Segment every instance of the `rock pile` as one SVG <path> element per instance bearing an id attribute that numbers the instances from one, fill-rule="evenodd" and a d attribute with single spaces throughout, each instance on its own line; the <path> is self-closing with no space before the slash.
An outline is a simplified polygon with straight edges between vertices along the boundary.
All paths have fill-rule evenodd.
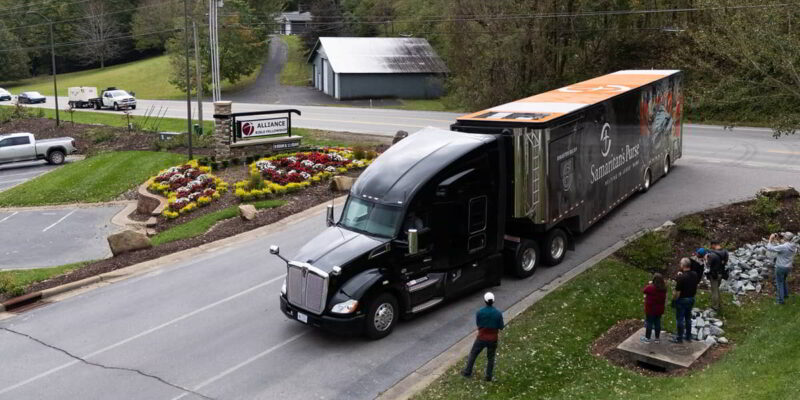
<path id="1" fill-rule="evenodd" d="M 701 310 L 697 308 L 693 308 L 692 313 L 692 336 L 694 340 L 703 341 L 711 345 L 719 343 L 724 344 L 728 343 L 728 339 L 724 337 L 725 332 L 723 328 L 724 322 L 716 317 L 716 312 L 711 309 Z"/>

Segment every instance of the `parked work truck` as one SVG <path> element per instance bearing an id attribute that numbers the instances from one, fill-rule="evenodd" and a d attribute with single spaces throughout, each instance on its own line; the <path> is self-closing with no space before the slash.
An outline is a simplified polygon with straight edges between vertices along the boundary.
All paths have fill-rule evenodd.
<path id="1" fill-rule="evenodd" d="M 136 101 L 134 94 L 112 87 L 106 89 L 98 96 L 96 87 L 70 87 L 68 90 L 68 103 L 71 108 L 94 108 L 98 110 L 103 109 L 112 109 L 116 111 L 123 109 L 136 109 Z"/>
<path id="2" fill-rule="evenodd" d="M 27 133 L 10 133 L 12 134 L 0 135 L 0 164 L 15 162 L 38 160 L 46 160 L 48 163 L 56 165 L 62 164 L 65 160 L 66 155 L 77 152 L 74 139 L 70 137 L 66 137 L 50 139 L 36 140 L 33 134 Z"/>
<path id="3" fill-rule="evenodd" d="M 631 70 L 621 71 L 460 117 L 448 130 L 426 128 L 393 145 L 362 173 L 351 189 L 338 222 L 334 222 L 333 206 L 328 206 L 328 228 L 299 250 L 290 260 L 283 257 L 276 245 L 269 250 L 287 262 L 287 275 L 280 294 L 280 308 L 288 318 L 338 332 L 363 333 L 372 338 L 388 336 L 401 316 L 413 316 L 445 301 L 486 286 L 499 285 L 503 270 L 521 278 L 531 276 L 539 264 L 556 265 L 564 259 L 567 250 L 573 248 L 573 238 L 593 225 L 634 193 L 647 191 L 655 180 L 667 175 L 682 151 L 682 72 L 675 70 Z"/>

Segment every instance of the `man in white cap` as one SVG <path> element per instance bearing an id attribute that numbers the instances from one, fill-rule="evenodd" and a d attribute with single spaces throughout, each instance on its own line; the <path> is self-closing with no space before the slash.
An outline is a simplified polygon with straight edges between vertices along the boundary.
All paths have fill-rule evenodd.
<path id="1" fill-rule="evenodd" d="M 781 235 L 783 240 L 781 244 L 775 243 L 779 235 L 774 232 L 769 238 L 769 243 L 765 246 L 769 250 L 777 253 L 775 264 L 776 298 L 778 304 L 784 304 L 788 296 L 788 292 L 787 279 L 792 267 L 792 262 L 797 250 L 797 245 L 793 242 L 794 236 L 791 232 L 786 232 Z"/>
<path id="2" fill-rule="evenodd" d="M 487 349 L 487 362 L 485 378 L 486 381 L 492 381 L 499 331 L 504 328 L 503 314 L 493 306 L 494 300 L 494 296 L 491 292 L 487 292 L 484 296 L 486 306 L 480 309 L 476 315 L 476 322 L 478 329 L 478 334 L 469 355 L 467 363 L 461 374 L 466 377 L 471 377 L 474 364 L 481 351 L 485 348 Z"/>

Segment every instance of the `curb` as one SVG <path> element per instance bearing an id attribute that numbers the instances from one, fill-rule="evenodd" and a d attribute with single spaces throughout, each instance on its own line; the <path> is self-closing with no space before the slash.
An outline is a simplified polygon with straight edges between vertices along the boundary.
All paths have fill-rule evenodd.
<path id="1" fill-rule="evenodd" d="M 125 279 L 144 274 L 163 267 L 177 264 L 194 256 L 208 253 L 268 234 L 275 232 L 292 223 L 323 213 L 330 202 L 326 201 L 299 213 L 292 215 L 268 225 L 202 245 L 122 268 L 73 282 L 6 300 L 0 303 L 0 313 L 7 312 L 27 304 L 66 293 L 67 295 L 62 298 L 67 298 L 69 293 L 87 286 L 106 283 L 114 283 Z M 340 206 L 345 201 L 346 195 L 333 199 L 334 203 Z"/>
<path id="2" fill-rule="evenodd" d="M 406 400 L 419 393 L 441 376 L 452 366 L 468 355 L 474 339 L 475 331 L 472 331 L 449 348 L 420 367 L 396 383 L 391 387 L 375 398 L 379 400 Z M 512 320 L 552 291 L 560 287 L 626 245 L 650 231 L 658 229 L 660 228 L 641 230 L 619 241 L 615 244 L 554 279 L 505 310 L 503 314 L 506 325 Z"/>
<path id="3" fill-rule="evenodd" d="M 143 226 L 145 222 L 133 221 L 127 217 L 137 208 L 137 201 L 129 201 L 123 209 L 113 216 L 110 222 L 115 225 L 125 228 L 129 228 Z"/>
<path id="4" fill-rule="evenodd" d="M 151 211 L 151 215 L 158 217 L 166 207 L 168 202 L 167 199 L 162 196 L 156 194 L 150 193 L 147 189 L 151 180 L 149 180 L 139 186 L 137 190 L 138 196 L 157 200 L 160 204 Z"/>

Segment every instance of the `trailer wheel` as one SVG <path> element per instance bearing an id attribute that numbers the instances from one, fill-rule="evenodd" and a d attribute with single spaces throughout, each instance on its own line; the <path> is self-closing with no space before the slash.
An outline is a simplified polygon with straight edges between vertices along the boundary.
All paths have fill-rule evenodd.
<path id="1" fill-rule="evenodd" d="M 65 153 L 59 150 L 53 150 L 48 154 L 47 159 L 47 163 L 55 165 L 59 165 L 63 163 L 65 159 Z"/>
<path id="2" fill-rule="evenodd" d="M 562 229 L 556 228 L 547 233 L 544 242 L 543 256 L 545 264 L 552 266 L 557 265 L 562 262 L 566 254 L 568 242 L 568 238 L 565 232 Z"/>
<path id="3" fill-rule="evenodd" d="M 540 251 L 538 243 L 532 240 L 522 239 L 516 247 L 509 270 L 511 274 L 518 278 L 526 278 L 533 275 L 539 263 Z"/>
<path id="4" fill-rule="evenodd" d="M 376 297 L 369 305 L 367 311 L 365 325 L 365 333 L 368 338 L 375 340 L 388 336 L 392 331 L 398 320 L 399 314 L 398 301 L 391 293 L 383 293 Z"/>
<path id="5" fill-rule="evenodd" d="M 665 158 L 664 163 L 663 172 L 663 176 L 667 176 L 670 171 L 670 158 L 668 154 Z"/>
<path id="6" fill-rule="evenodd" d="M 644 173 L 641 188 L 639 192 L 644 193 L 648 191 L 651 185 L 652 181 L 652 176 L 651 172 L 649 168 L 647 168 Z"/>

